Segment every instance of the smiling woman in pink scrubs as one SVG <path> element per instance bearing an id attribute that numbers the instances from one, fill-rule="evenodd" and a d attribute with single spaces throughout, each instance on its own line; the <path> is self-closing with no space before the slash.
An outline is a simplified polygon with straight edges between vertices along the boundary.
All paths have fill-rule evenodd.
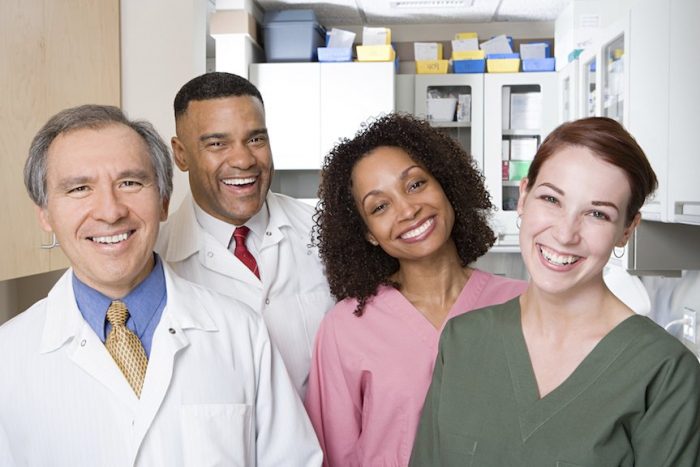
<path id="1" fill-rule="evenodd" d="M 392 114 L 372 122 L 351 140 L 345 140 L 331 151 L 323 168 L 316 232 L 331 290 L 339 302 L 325 317 L 318 331 L 305 403 L 322 446 L 327 466 L 407 466 L 419 417 L 431 376 L 441 332 L 447 319 L 473 309 L 507 301 L 524 291 L 525 283 L 485 273 L 468 266 L 491 247 L 495 237 L 487 222 L 492 203 L 473 161 L 454 140 L 411 116 Z"/>
<path id="2" fill-rule="evenodd" d="M 589 118 L 561 125 L 544 140 L 521 187 L 518 211 L 521 216 L 520 249 L 531 278 L 527 290 L 520 298 L 455 318 L 445 328 L 411 461 L 412 466 L 554 466 L 698 467 L 700 456 L 700 366 L 695 356 L 678 341 L 649 319 L 635 314 L 606 288 L 602 273 L 614 247 L 624 247 L 640 221 L 639 209 L 656 187 L 656 177 L 641 148 L 619 123 L 607 118 Z"/>

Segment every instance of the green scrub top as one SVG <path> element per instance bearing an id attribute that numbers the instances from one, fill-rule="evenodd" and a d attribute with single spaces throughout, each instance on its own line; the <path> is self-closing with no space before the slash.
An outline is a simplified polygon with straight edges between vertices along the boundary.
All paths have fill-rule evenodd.
<path id="1" fill-rule="evenodd" d="M 431 386 L 427 395 L 410 463 L 414 467 L 438 466 L 597 467 L 609 466 L 700 467 L 700 365 L 696 357 L 677 340 L 649 319 L 638 315 L 631 316 L 608 333 L 565 381 L 544 397 L 540 397 L 521 327 L 519 302 L 517 298 L 504 304 L 470 312 L 449 321 L 443 332 Z"/>

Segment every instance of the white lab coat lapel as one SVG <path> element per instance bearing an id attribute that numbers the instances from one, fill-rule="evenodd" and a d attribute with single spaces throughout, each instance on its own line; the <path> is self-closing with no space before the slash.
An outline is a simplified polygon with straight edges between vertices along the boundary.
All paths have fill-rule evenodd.
<path id="1" fill-rule="evenodd" d="M 150 358 L 141 396 L 139 413 L 136 419 L 134 433 L 135 457 L 166 396 L 171 383 L 178 352 L 185 352 L 190 342 L 184 330 L 193 329 L 205 332 L 214 332 L 218 330 L 213 320 L 204 308 L 198 304 L 196 298 L 181 290 L 172 279 L 173 273 L 168 265 L 164 264 L 164 270 L 167 294 L 167 302 L 160 321 L 154 333 Z"/>
<path id="2" fill-rule="evenodd" d="M 291 225 L 286 214 L 274 197 L 267 195 L 267 206 L 269 213 L 269 219 L 267 228 L 265 232 L 260 250 L 261 273 L 266 275 L 263 279 L 263 286 L 262 301 L 270 294 L 270 288 L 276 281 L 276 276 L 280 270 L 279 263 L 279 244 L 284 238 L 284 233 L 282 229 Z M 297 273 L 303 274 L 304 270 Z"/>
<path id="3" fill-rule="evenodd" d="M 50 292 L 47 298 L 46 320 L 42 336 L 40 351 L 44 353 L 55 351 L 65 345 L 67 356 L 79 367 L 115 394 L 128 409 L 134 410 L 138 399 L 102 342 L 82 316 L 77 306 L 72 286 L 72 269 L 69 269 L 59 280 Z"/>

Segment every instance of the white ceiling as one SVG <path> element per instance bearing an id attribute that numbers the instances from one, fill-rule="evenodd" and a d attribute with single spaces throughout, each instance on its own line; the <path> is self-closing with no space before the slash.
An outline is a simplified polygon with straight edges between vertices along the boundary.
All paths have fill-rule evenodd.
<path id="1" fill-rule="evenodd" d="M 328 0 L 320 1 L 298 0 L 255 0 L 263 11 L 282 9 L 292 9 L 309 8 L 314 10 L 320 23 L 324 25 L 374 25 L 483 23 L 509 21 L 553 21 L 571 0 Z M 408 7 L 395 8 L 396 3 L 408 4 Z M 426 6 L 411 6 L 422 2 Z M 450 6 L 455 4 L 462 6 Z"/>

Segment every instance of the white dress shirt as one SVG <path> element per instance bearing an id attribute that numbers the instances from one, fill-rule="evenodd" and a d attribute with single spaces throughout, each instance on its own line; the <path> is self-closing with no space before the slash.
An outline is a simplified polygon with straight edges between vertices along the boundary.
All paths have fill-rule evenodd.
<path id="1" fill-rule="evenodd" d="M 164 260 L 171 265 L 175 272 L 189 280 L 243 301 L 262 315 L 269 331 L 271 340 L 280 352 L 295 387 L 302 398 L 305 392 L 315 335 L 324 315 L 336 303 L 331 295 L 316 248 L 310 247 L 313 209 L 304 203 L 283 195 L 268 192 L 264 208 L 246 224 L 252 231 L 245 243 L 259 264 L 260 280 L 228 249 L 234 226 L 229 224 L 226 228 L 202 211 L 198 214 L 191 195 L 187 197 L 179 208 L 162 227 L 156 249 Z M 204 228 L 196 218 L 209 216 Z"/>
<path id="2" fill-rule="evenodd" d="M 0 328 L 0 368 L 4 369 L 0 385 L 0 466 L 202 466 L 215 465 L 248 466 L 320 466 L 321 452 L 305 412 L 274 347 L 270 343 L 264 323 L 257 314 L 242 303 L 181 279 L 165 267 L 167 303 L 153 337 L 153 345 L 141 397 L 137 398 L 98 336 L 83 318 L 75 303 L 70 269 L 44 299 Z"/>

